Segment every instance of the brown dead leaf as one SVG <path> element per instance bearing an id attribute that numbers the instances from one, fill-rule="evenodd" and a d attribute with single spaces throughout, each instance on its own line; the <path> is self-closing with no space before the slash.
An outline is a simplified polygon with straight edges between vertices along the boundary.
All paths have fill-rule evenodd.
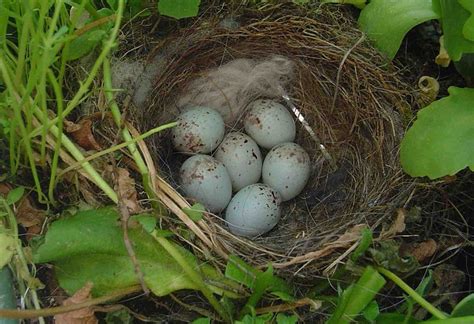
<path id="1" fill-rule="evenodd" d="M 438 246 L 436 242 L 432 239 L 427 240 L 420 243 L 415 243 L 405 244 L 401 246 L 400 251 L 401 255 L 411 255 L 421 264 L 426 263 L 434 254 L 437 250 Z"/>
<path id="2" fill-rule="evenodd" d="M 34 207 L 32 202 L 30 198 L 25 194 L 16 205 L 15 214 L 18 223 L 24 227 L 27 231 L 27 237 L 28 239 L 37 234 L 41 232 L 42 225 L 46 217 L 45 211 Z M 7 196 L 12 187 L 8 184 L 1 183 L 0 186 L 0 195 Z"/>
<path id="3" fill-rule="evenodd" d="M 389 228 L 385 230 L 384 228 L 381 233 L 379 239 L 385 239 L 392 238 L 396 235 L 403 232 L 404 231 L 406 227 L 405 220 L 407 215 L 407 211 L 403 208 L 399 208 L 398 210 L 397 208 L 397 215 L 395 221 L 391 224 Z"/>
<path id="4" fill-rule="evenodd" d="M 101 146 L 96 141 L 92 132 L 92 125 L 93 123 L 91 118 L 87 118 L 82 119 L 78 124 L 68 121 L 64 121 L 64 128 L 66 132 L 70 133 L 73 138 L 77 144 L 86 150 L 97 150 L 97 151 L 101 150 Z"/>
<path id="5" fill-rule="evenodd" d="M 119 195 L 122 204 L 126 206 L 131 214 L 141 213 L 142 209 L 139 204 L 138 199 L 138 195 L 135 186 L 135 182 L 127 169 L 118 167 L 115 168 L 109 165 L 105 170 L 109 173 L 115 184 L 115 189 Z"/>
<path id="6" fill-rule="evenodd" d="M 28 238 L 41 232 L 42 225 L 46 219 L 46 215 L 45 211 L 35 208 L 32 203 L 28 196 L 25 195 L 19 202 L 16 210 L 16 214 L 17 222 L 27 229 Z"/>
<path id="7" fill-rule="evenodd" d="M 60 324 L 94 324 L 98 323 L 98 321 L 94 314 L 94 312 L 92 308 L 89 307 L 62 314 L 55 315 L 54 318 L 55 323 Z M 91 298 L 91 290 L 93 286 L 92 282 L 88 282 L 85 286 L 80 289 L 72 296 L 64 301 L 63 305 L 66 306 L 83 303 Z"/>

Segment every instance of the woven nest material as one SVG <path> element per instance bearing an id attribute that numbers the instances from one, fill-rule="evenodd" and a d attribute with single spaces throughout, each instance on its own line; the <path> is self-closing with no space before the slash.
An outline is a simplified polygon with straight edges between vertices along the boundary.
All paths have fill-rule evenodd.
<path id="1" fill-rule="evenodd" d="M 334 164 L 324 157 L 318 144 L 299 123 L 295 142 L 305 147 L 311 157 L 314 171 L 303 193 L 291 201 L 284 203 L 282 217 L 275 229 L 263 236 L 252 240 L 234 236 L 228 230 L 221 217 L 209 214 L 204 217 L 204 231 L 224 253 L 238 255 L 252 264 L 264 267 L 270 262 L 283 274 L 306 276 L 330 269 L 345 257 L 357 244 L 362 228 L 369 227 L 377 231 L 396 214 L 396 209 L 405 205 L 414 184 L 403 175 L 398 159 L 398 147 L 404 130 L 399 113 L 400 109 L 408 107 L 411 94 L 397 75 L 397 70 L 386 62 L 364 39 L 362 33 L 353 25 L 353 19 L 337 9 L 321 7 L 313 17 L 281 14 L 247 19 L 240 27 L 233 29 L 221 28 L 218 23 L 207 23 L 202 28 L 194 26 L 180 30 L 178 34 L 168 38 L 156 48 L 155 53 L 162 53 L 167 65 L 157 78 L 151 101 L 146 109 L 140 108 L 135 117 L 140 128 L 147 129 L 171 120 L 176 116 L 169 111 L 189 83 L 207 70 L 239 58 L 259 59 L 275 54 L 290 58 L 296 65 L 294 82 L 287 89 L 291 98 L 315 132 L 333 160 Z M 153 152 L 161 162 L 161 172 L 167 173 L 167 181 L 179 190 L 175 171 L 185 158 L 172 151 L 168 132 L 153 139 Z"/>

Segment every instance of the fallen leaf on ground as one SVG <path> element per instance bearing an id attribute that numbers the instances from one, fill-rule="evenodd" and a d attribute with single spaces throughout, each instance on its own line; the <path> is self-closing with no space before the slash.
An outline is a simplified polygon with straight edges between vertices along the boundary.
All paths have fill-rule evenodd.
<path id="1" fill-rule="evenodd" d="M 407 213 L 407 212 L 404 208 L 401 208 L 397 209 L 397 215 L 395 221 L 391 224 L 389 228 L 385 230 L 384 228 L 381 233 L 379 239 L 386 239 L 391 238 L 398 234 L 403 232 L 404 231 L 406 227 L 405 220 Z"/>
<path id="2" fill-rule="evenodd" d="M 54 316 L 54 320 L 56 324 L 94 324 L 98 323 L 98 321 L 94 314 L 94 311 L 89 307 L 78 310 L 56 315 Z M 64 301 L 63 305 L 66 306 L 78 304 L 85 302 L 91 299 L 91 291 L 93 284 L 89 282 L 84 287 L 79 290 L 72 296 Z"/>
<path id="3" fill-rule="evenodd" d="M 401 250 L 401 254 L 406 255 L 412 255 L 420 263 L 426 263 L 434 254 L 437 250 L 438 246 L 436 242 L 432 239 L 427 240 L 420 243 L 413 243 L 402 245 Z"/>
<path id="4" fill-rule="evenodd" d="M 128 209 L 131 214 L 135 214 L 140 213 L 142 209 L 139 204 L 138 199 L 138 195 L 135 186 L 135 182 L 127 169 L 118 167 L 115 168 L 109 165 L 106 169 L 115 184 L 115 189 L 119 195 L 121 201 Z"/>
<path id="5" fill-rule="evenodd" d="M 93 123 L 91 119 L 87 117 L 83 119 L 77 124 L 69 121 L 64 121 L 64 128 L 66 132 L 70 133 L 73 138 L 77 144 L 86 150 L 95 150 L 100 151 L 101 147 L 96 141 L 92 132 L 92 123 Z"/>
<path id="6" fill-rule="evenodd" d="M 15 215 L 18 223 L 24 227 L 27 231 L 27 237 L 28 239 L 37 234 L 41 232 L 42 225 L 46 217 L 46 212 L 33 206 L 33 204 L 27 195 L 24 195 L 18 203 L 16 204 Z M 7 196 L 12 187 L 7 184 L 0 184 L 0 195 Z"/>

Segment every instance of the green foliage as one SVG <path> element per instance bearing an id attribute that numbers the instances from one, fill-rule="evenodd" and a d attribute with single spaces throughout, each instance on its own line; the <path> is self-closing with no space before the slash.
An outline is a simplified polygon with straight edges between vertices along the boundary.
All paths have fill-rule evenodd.
<path id="1" fill-rule="evenodd" d="M 362 11 L 359 18 L 359 24 L 361 28 L 382 52 L 386 54 L 389 59 L 393 59 L 399 48 L 406 33 L 415 26 L 426 21 L 439 18 L 438 14 L 432 7 L 431 0 L 419 0 L 415 1 L 409 0 L 372 0 Z"/>
<path id="2" fill-rule="evenodd" d="M 377 248 L 370 248 L 369 251 L 374 263 L 382 267 L 398 273 L 402 273 L 406 274 L 411 273 L 417 269 L 419 265 L 415 258 L 412 256 L 401 257 L 399 254 L 399 245 L 396 241 L 392 240 L 385 241 L 381 241 Z"/>
<path id="3" fill-rule="evenodd" d="M 16 307 L 16 301 L 13 280 L 9 267 L 0 267 L 0 309 L 12 309 Z M 18 324 L 19 320 L 8 319 L 0 317 L 0 324 Z M 0 256 L 1 259 L 1 253 Z"/>
<path id="4" fill-rule="evenodd" d="M 159 0 L 158 5 L 158 10 L 160 14 L 178 19 L 192 17 L 196 16 L 198 13 L 199 7 L 201 0 Z"/>
<path id="5" fill-rule="evenodd" d="M 9 192 L 7 195 L 6 202 L 8 205 L 12 205 L 20 201 L 20 200 L 23 196 L 25 191 L 25 188 L 21 186 L 19 187 L 17 187 L 9 191 Z"/>
<path id="6" fill-rule="evenodd" d="M 450 57 L 454 61 L 459 61 L 464 53 L 474 53 L 474 44 L 473 39 L 474 21 L 472 18 L 472 1 L 452 0 L 433 0 L 434 8 L 437 10 L 439 14 L 444 36 L 444 45 Z"/>
<path id="7" fill-rule="evenodd" d="M 474 293 L 471 293 L 471 294 L 467 296 L 458 303 L 453 310 L 451 314 L 451 317 L 459 317 L 470 316 L 474 316 Z"/>
<path id="8" fill-rule="evenodd" d="M 103 208 L 96 210 L 82 211 L 71 217 L 59 220 L 53 223 L 46 234 L 45 241 L 34 253 L 34 263 L 52 262 L 55 266 L 60 285 L 71 295 L 89 281 L 94 282 L 93 295 L 103 295 L 118 289 L 130 287 L 139 283 L 134 267 L 126 250 L 117 211 L 113 208 Z M 144 280 L 146 284 L 155 295 L 162 296 L 179 289 L 196 289 L 195 285 L 171 256 L 140 226 L 129 227 L 129 234 L 139 264 L 144 275 Z M 222 282 L 221 278 L 210 265 L 199 264 L 197 259 L 189 252 L 177 245 L 173 244 L 195 269 L 211 280 Z"/>
<path id="9" fill-rule="evenodd" d="M 342 324 L 349 323 L 362 312 L 363 312 L 374 299 L 377 293 L 382 289 L 386 282 L 384 278 L 372 267 L 367 266 L 359 280 L 344 290 L 334 312 L 326 324 Z M 369 317 L 375 313 L 375 309 L 368 309 Z"/>
<path id="10" fill-rule="evenodd" d="M 434 102 L 419 112 L 413 126 L 409 129 L 402 142 L 400 155 L 402 165 L 406 172 L 412 176 L 427 176 L 432 179 L 453 174 L 467 167 L 474 171 L 474 147 L 472 143 L 474 138 L 474 110 L 472 106 L 474 99 L 474 89 L 450 87 L 448 90 L 449 96 Z"/>
<path id="11" fill-rule="evenodd" d="M 190 208 L 183 208 L 183 210 L 192 220 L 196 222 L 202 219 L 203 215 L 203 212 L 205 212 L 205 207 L 200 203 L 196 203 Z"/>

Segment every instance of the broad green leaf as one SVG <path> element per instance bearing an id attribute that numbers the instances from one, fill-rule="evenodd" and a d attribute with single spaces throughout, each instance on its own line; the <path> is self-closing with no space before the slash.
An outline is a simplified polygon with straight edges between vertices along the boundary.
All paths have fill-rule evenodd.
<path id="1" fill-rule="evenodd" d="M 202 219 L 203 215 L 203 211 L 204 213 L 206 209 L 205 208 L 201 203 L 196 203 L 192 205 L 191 208 L 183 208 L 183 211 L 195 222 L 196 222 Z"/>
<path id="2" fill-rule="evenodd" d="M 147 233 L 150 233 L 154 231 L 157 223 L 157 222 L 156 218 L 150 215 L 138 215 L 140 216 L 135 218 L 140 224 Z"/>
<path id="3" fill-rule="evenodd" d="M 373 301 L 369 303 L 362 313 L 365 319 L 366 319 L 369 321 L 373 321 L 377 318 L 380 313 L 379 307 L 377 302 L 374 299 Z"/>
<path id="4" fill-rule="evenodd" d="M 349 323 L 363 311 L 374 299 L 377 293 L 382 289 L 386 282 L 386 281 L 374 268 L 367 266 L 358 281 L 345 290 L 333 314 L 327 323 L 330 324 L 344 324 Z"/>
<path id="5" fill-rule="evenodd" d="M 25 188 L 23 187 L 17 187 L 8 192 L 8 194 L 6 200 L 7 204 L 10 205 L 17 203 L 23 196 L 24 194 Z"/>
<path id="6" fill-rule="evenodd" d="M 410 317 L 407 318 L 407 316 L 399 313 L 381 313 L 377 318 L 375 322 L 377 324 L 402 324 L 400 323 L 409 324 L 413 324 L 420 323 L 420 321 Z"/>
<path id="7" fill-rule="evenodd" d="M 260 281 L 269 280 L 270 285 L 270 292 L 275 293 L 279 292 L 288 295 L 292 293 L 292 291 L 288 284 L 282 279 L 274 275 L 273 274 L 273 269 L 270 265 L 266 272 L 270 271 L 271 275 L 268 277 L 261 271 L 254 268 L 236 256 L 235 255 L 231 255 L 228 260 L 225 271 L 225 276 L 255 291 L 257 288 L 257 284 L 262 284 L 258 282 Z"/>
<path id="8" fill-rule="evenodd" d="M 447 175 L 452 175 L 467 167 L 474 171 L 474 108 L 472 104 L 474 100 L 474 89 L 450 87 L 448 90 L 449 96 L 436 101 L 418 112 L 417 119 L 406 134 L 401 144 L 400 158 L 404 170 L 413 177 L 428 176 L 431 180 Z"/>
<path id="9" fill-rule="evenodd" d="M 198 13 L 199 7 L 201 0 L 159 0 L 158 5 L 158 10 L 160 14 L 178 19 L 190 17 L 195 17 Z"/>
<path id="10" fill-rule="evenodd" d="M 469 316 L 474 315 L 474 293 L 471 293 L 471 294 L 462 299 L 454 308 L 451 314 L 451 317 L 458 317 Z"/>
<path id="11" fill-rule="evenodd" d="M 8 267 L 0 267 L 0 309 L 13 309 L 17 307 L 15 293 L 14 288 L 13 277 Z M 4 318 L 0 318 L 0 324 L 16 324 L 20 323 L 19 320 L 8 319 Z"/>
<path id="12" fill-rule="evenodd" d="M 84 56 L 93 50 L 104 38 L 107 34 L 107 31 L 100 29 L 93 29 L 88 31 L 74 39 L 70 42 L 69 47 L 65 56 L 67 60 L 75 60 Z"/>
<path id="13" fill-rule="evenodd" d="M 445 319 L 433 320 L 429 320 L 421 322 L 421 323 L 426 324 L 473 324 L 474 322 L 474 316 L 465 316 L 463 317 L 449 318 Z"/>
<path id="14" fill-rule="evenodd" d="M 466 25 L 468 20 L 471 15 L 471 13 L 467 10 L 456 0 L 433 0 L 437 4 L 435 6 L 439 12 L 444 36 L 444 45 L 450 57 L 454 61 L 459 61 L 464 53 L 474 53 L 474 42 L 465 37 L 463 32 L 465 25 L 468 31 L 470 24 Z"/>
<path id="15" fill-rule="evenodd" d="M 16 243 L 16 238 L 9 233 L 0 223 L 0 269 L 2 268 L 9 263 L 15 251 Z"/>
<path id="16" fill-rule="evenodd" d="M 228 260 L 225 271 L 225 275 L 226 277 L 246 286 L 248 288 L 253 288 L 258 272 L 258 270 L 253 268 L 235 255 L 231 255 Z"/>
<path id="17" fill-rule="evenodd" d="M 211 324 L 211 322 L 210 318 L 206 317 L 204 318 L 199 318 L 193 321 L 192 324 Z"/>
<path id="18" fill-rule="evenodd" d="M 46 235 L 44 244 L 37 249 L 34 254 L 35 263 L 50 262 L 54 264 L 59 283 L 70 295 L 80 288 L 88 281 L 94 282 L 93 295 L 98 296 L 122 288 L 130 287 L 139 283 L 134 268 L 124 244 L 122 229 L 120 225 L 120 218 L 115 208 L 104 208 L 96 210 L 82 211 L 73 216 L 53 222 Z M 176 262 L 140 225 L 129 229 L 129 235 L 139 264 L 144 275 L 144 281 L 151 291 L 158 296 L 163 296 L 178 289 L 196 289 L 195 285 L 191 282 Z M 210 265 L 198 265 L 198 260 L 188 251 L 175 244 L 175 246 L 188 261 L 211 280 L 219 280 L 220 276 Z"/>
<path id="19" fill-rule="evenodd" d="M 471 41 L 474 41 L 474 1 L 470 0 L 458 0 L 459 4 L 470 13 L 469 17 L 466 21 L 463 27 L 463 33 L 464 37 Z"/>
<path id="20" fill-rule="evenodd" d="M 359 18 L 359 24 L 361 28 L 374 43 L 377 48 L 387 55 L 390 60 L 394 58 L 407 32 L 417 25 L 426 21 L 439 18 L 438 14 L 432 9 L 432 0 L 371 0 L 362 11 Z"/>
<path id="21" fill-rule="evenodd" d="M 360 9 L 364 8 L 366 5 L 367 0 L 322 0 L 321 3 L 329 3 L 346 4 L 350 4 Z M 302 1 L 300 0 L 294 0 L 294 2 L 298 1 Z M 308 1 L 309 0 L 306 0 L 306 4 Z"/>
<path id="22" fill-rule="evenodd" d="M 252 315 L 248 314 L 243 317 L 242 320 L 238 321 L 234 321 L 235 324 L 265 324 L 270 323 L 271 320 L 274 314 L 268 313 L 267 314 L 263 314 L 259 316 Z"/>
<path id="23" fill-rule="evenodd" d="M 286 315 L 282 313 L 279 313 L 276 318 L 276 323 L 279 324 L 296 324 L 298 321 L 298 317 L 295 315 Z"/>
<path id="24" fill-rule="evenodd" d="M 121 310 L 111 312 L 107 312 L 107 314 L 105 318 L 105 323 L 108 324 L 133 324 L 134 320 L 134 318 L 129 312 L 127 309 L 119 309 Z"/>

